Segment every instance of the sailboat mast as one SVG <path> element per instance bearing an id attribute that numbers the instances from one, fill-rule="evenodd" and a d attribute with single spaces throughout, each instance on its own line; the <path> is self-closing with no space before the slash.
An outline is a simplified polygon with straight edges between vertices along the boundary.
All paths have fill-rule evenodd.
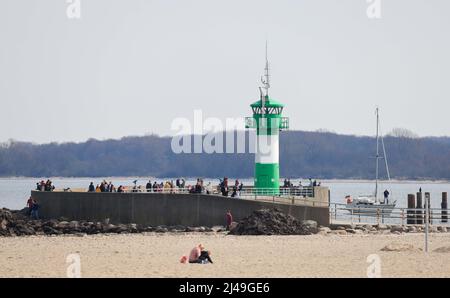
<path id="1" fill-rule="evenodd" d="M 386 152 L 385 146 L 384 143 L 384 139 L 380 128 L 381 140 L 381 141 L 383 152 L 383 157 L 385 161 L 385 165 L 387 174 L 388 181 L 390 181 L 391 177 L 390 179 L 390 173 L 388 163 Z"/>
<path id="2" fill-rule="evenodd" d="M 375 191 L 375 198 L 378 202 L 378 185 L 379 167 L 379 124 L 379 110 L 377 106 L 376 111 L 376 154 L 376 172 Z"/>

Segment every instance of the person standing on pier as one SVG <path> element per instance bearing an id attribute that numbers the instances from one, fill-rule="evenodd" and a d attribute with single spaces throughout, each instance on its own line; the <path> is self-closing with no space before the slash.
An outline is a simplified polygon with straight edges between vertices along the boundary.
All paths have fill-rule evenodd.
<path id="1" fill-rule="evenodd" d="M 389 204 L 389 198 L 388 200 L 389 194 L 390 194 L 388 190 L 386 189 L 383 194 L 384 194 L 384 204 Z"/>
<path id="2" fill-rule="evenodd" d="M 236 178 L 235 183 L 236 184 L 234 184 L 232 193 L 231 197 L 238 197 L 239 182 Z"/>
<path id="3" fill-rule="evenodd" d="M 222 195 L 228 197 L 229 190 L 228 187 L 228 178 L 226 177 L 224 177 L 223 182 L 222 180 L 220 186 Z"/>
<path id="4" fill-rule="evenodd" d="M 151 192 L 152 188 L 152 185 L 150 179 L 146 185 L 146 190 L 147 192 Z"/>
<path id="5" fill-rule="evenodd" d="M 205 188 L 206 194 L 213 194 L 213 188 L 211 182 L 208 182 L 208 183 Z"/>
<path id="6" fill-rule="evenodd" d="M 237 197 L 237 187 L 235 184 L 232 189 L 232 192 L 231 197 L 233 198 Z"/>

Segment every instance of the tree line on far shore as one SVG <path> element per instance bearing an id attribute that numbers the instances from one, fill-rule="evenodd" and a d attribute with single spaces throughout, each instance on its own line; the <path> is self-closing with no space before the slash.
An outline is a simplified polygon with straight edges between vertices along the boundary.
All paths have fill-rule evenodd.
<path id="1" fill-rule="evenodd" d="M 80 143 L 64 143 L 36 144 L 14 141 L 0 146 L 0 176 L 54 177 L 58 176 L 75 177 L 142 176 L 165 177 L 228 177 L 243 178 L 252 177 L 254 169 L 254 155 L 250 153 L 234 154 L 174 154 L 171 148 L 171 138 L 151 135 L 139 137 L 125 137 L 119 140 L 90 140 Z M 329 132 L 286 131 L 280 133 L 280 160 L 281 176 L 285 178 L 346 179 L 373 179 L 375 175 L 375 138 L 337 134 Z M 426 138 L 387 136 L 384 140 L 392 179 L 450 179 L 450 138 L 446 137 L 439 138 L 431 137 Z M 385 176 L 384 163 L 381 159 L 380 176 Z M 245 134 L 248 148 L 249 134 L 244 132 L 238 132 Z M 224 148 L 226 148 L 226 138 L 224 138 Z"/>

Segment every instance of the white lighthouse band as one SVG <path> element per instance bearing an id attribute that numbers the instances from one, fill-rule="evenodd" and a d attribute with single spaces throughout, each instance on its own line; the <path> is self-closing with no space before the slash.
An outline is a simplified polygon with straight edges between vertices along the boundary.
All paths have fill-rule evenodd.
<path id="1" fill-rule="evenodd" d="M 279 160 L 279 137 L 278 133 L 273 135 L 257 135 L 256 143 L 255 158 L 255 163 L 266 164 L 278 164 Z"/>

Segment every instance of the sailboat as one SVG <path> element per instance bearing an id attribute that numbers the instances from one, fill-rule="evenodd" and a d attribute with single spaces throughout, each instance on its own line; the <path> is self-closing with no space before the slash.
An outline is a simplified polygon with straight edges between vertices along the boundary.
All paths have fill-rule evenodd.
<path id="1" fill-rule="evenodd" d="M 386 153 L 383 137 L 379 135 L 380 128 L 379 121 L 379 109 L 377 106 L 376 111 L 376 154 L 375 158 L 376 162 L 375 187 L 374 193 L 369 195 L 359 195 L 357 199 L 352 199 L 348 196 L 346 208 L 349 211 L 355 214 L 366 215 L 376 215 L 378 211 L 383 215 L 387 215 L 391 214 L 396 205 L 396 201 L 395 200 L 390 204 L 391 199 L 388 194 L 388 199 L 385 203 L 385 200 L 381 201 L 378 199 L 379 187 L 379 160 L 384 158 L 388 181 L 390 181 L 390 176 Z M 381 143 L 383 152 L 383 156 L 380 155 L 380 139 Z"/>

